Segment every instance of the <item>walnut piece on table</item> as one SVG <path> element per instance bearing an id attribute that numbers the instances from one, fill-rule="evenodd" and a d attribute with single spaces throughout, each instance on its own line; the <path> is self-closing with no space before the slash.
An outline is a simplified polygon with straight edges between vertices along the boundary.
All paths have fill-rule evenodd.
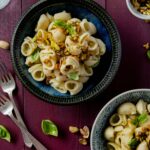
<path id="1" fill-rule="evenodd" d="M 1 40 L 0 41 L 0 48 L 5 49 L 9 49 L 9 43 L 5 41 Z"/>

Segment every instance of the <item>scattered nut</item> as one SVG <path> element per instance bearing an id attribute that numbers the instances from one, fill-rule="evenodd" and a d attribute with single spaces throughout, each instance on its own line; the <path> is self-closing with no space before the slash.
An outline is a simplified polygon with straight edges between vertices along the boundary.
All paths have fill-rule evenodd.
<path id="1" fill-rule="evenodd" d="M 5 41 L 1 40 L 0 41 L 0 48 L 5 49 L 9 49 L 9 43 Z"/>
<path id="2" fill-rule="evenodd" d="M 86 126 L 84 126 L 84 127 L 80 129 L 80 132 L 83 137 L 83 138 L 88 139 L 90 134 L 89 128 Z"/>
<path id="3" fill-rule="evenodd" d="M 150 44 L 148 43 L 146 43 L 142 46 L 147 50 L 150 48 Z"/>
<path id="4" fill-rule="evenodd" d="M 72 133 L 77 133 L 79 130 L 77 127 L 73 126 L 69 126 L 69 131 Z"/>
<path id="5" fill-rule="evenodd" d="M 150 20 L 143 20 L 147 23 L 150 23 Z"/>
<path id="6" fill-rule="evenodd" d="M 83 145 L 87 145 L 87 140 L 83 138 L 80 138 L 79 141 L 79 143 Z"/>

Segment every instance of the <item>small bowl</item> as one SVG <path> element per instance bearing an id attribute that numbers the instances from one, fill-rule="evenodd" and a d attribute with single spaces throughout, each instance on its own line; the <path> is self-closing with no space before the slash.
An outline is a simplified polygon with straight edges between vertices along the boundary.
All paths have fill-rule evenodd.
<path id="1" fill-rule="evenodd" d="M 92 127 L 91 135 L 90 140 L 90 142 L 91 150 L 107 150 L 106 143 L 107 142 L 104 137 L 104 131 L 109 122 L 109 118 L 114 114 L 117 108 L 123 103 L 127 102 L 138 103 L 136 102 L 140 99 L 142 99 L 147 102 L 150 103 L 150 89 L 134 89 L 136 90 L 131 90 L 118 95 L 109 101 L 102 109 L 97 116 Z"/>
<path id="2" fill-rule="evenodd" d="M 132 6 L 131 0 L 126 0 L 126 3 L 129 10 L 134 16 L 140 19 L 145 20 L 150 20 L 150 15 L 145 15 L 136 10 L 133 5 Z"/>
<path id="3" fill-rule="evenodd" d="M 67 0 L 42 0 L 33 5 L 22 17 L 17 25 L 13 35 L 11 46 L 11 56 L 14 68 L 19 78 L 26 87 L 34 94 L 40 98 L 48 102 L 58 104 L 73 104 L 85 101 L 91 99 L 99 94 L 106 89 L 106 88 L 111 82 L 117 72 L 120 63 L 121 55 L 121 46 L 120 37 L 117 29 L 112 19 L 102 7 L 92 0 L 71 0 L 73 1 Z M 41 14 L 48 12 L 53 15 L 64 10 L 71 13 L 72 17 L 76 17 L 81 19 L 85 18 L 95 24 L 97 29 L 97 33 L 95 36 L 102 39 L 106 45 L 107 49 L 106 52 L 102 58 L 100 64 L 94 69 L 94 73 L 86 84 L 84 84 L 84 87 L 81 92 L 76 95 L 72 96 L 68 93 L 64 94 L 60 93 L 50 86 L 45 84 L 44 82 L 36 82 L 31 76 L 28 71 L 28 67 L 25 64 L 25 57 L 22 56 L 21 51 L 21 45 L 23 41 L 26 36 L 31 36 L 32 38 L 35 33 L 34 30 L 38 20 Z"/>

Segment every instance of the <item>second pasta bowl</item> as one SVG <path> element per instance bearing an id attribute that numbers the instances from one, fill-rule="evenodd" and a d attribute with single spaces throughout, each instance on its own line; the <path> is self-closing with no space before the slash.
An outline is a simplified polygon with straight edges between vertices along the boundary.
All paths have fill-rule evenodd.
<path id="1" fill-rule="evenodd" d="M 150 120 L 150 89 L 134 89 L 136 90 L 131 90 L 120 94 L 115 97 L 108 102 L 102 109 L 97 116 L 94 122 L 91 133 L 90 146 L 91 144 L 91 150 L 124 150 L 124 149 L 128 150 L 132 149 L 141 150 L 148 150 L 150 145 L 149 144 L 149 140 Z"/>
<path id="2" fill-rule="evenodd" d="M 109 85 L 117 71 L 120 62 L 121 50 L 120 39 L 116 27 L 108 14 L 96 3 L 92 1 L 81 1 L 73 0 L 72 2 L 68 1 L 49 1 L 41 1 L 33 5 L 21 19 L 16 28 L 12 41 L 11 53 L 14 66 L 17 74 L 27 88 L 36 95 L 49 102 L 60 104 L 71 104 L 81 102 L 90 99 L 99 94 Z M 32 13 L 36 11 L 36 14 Z"/>

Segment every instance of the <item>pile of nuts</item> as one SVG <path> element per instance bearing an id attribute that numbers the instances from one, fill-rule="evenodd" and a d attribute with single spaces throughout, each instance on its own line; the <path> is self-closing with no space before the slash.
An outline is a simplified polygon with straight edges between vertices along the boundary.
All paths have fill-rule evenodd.
<path id="1" fill-rule="evenodd" d="M 87 145 L 88 144 L 88 140 L 90 135 L 90 131 L 88 127 L 87 126 L 83 126 L 85 127 L 79 129 L 78 127 L 74 126 L 69 126 L 69 131 L 74 134 L 76 133 L 80 133 L 81 137 L 79 139 L 79 143 L 82 145 Z"/>
<path id="2" fill-rule="evenodd" d="M 150 15 L 150 0 L 131 0 L 132 5 L 136 8 L 134 9 L 136 9 L 141 13 L 145 15 Z"/>

